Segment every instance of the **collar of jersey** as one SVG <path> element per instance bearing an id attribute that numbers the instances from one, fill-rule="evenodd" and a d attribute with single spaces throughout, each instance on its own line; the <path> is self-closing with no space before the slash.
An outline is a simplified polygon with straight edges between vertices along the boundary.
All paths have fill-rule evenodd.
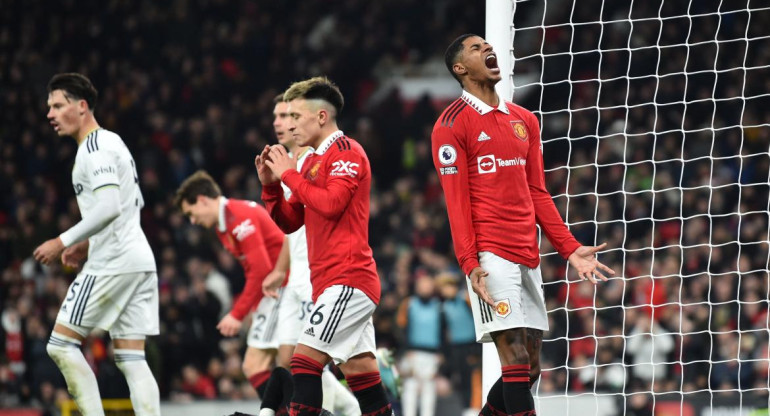
<path id="1" fill-rule="evenodd" d="M 218 230 L 222 233 L 226 232 L 227 230 L 225 216 L 225 209 L 228 202 L 227 198 L 223 196 L 219 196 L 219 205 L 218 226 Z"/>
<path id="2" fill-rule="evenodd" d="M 482 115 L 484 115 L 490 112 L 495 109 L 495 108 L 488 105 L 481 100 L 464 89 L 461 98 L 469 105 Z M 510 114 L 508 108 L 504 100 L 498 96 L 499 105 L 496 109 L 506 114 Z"/>
<path id="3" fill-rule="evenodd" d="M 316 155 L 323 155 L 336 140 L 344 136 L 344 134 L 341 130 L 337 130 L 331 134 L 326 138 L 322 141 L 318 148 L 315 152 Z"/>

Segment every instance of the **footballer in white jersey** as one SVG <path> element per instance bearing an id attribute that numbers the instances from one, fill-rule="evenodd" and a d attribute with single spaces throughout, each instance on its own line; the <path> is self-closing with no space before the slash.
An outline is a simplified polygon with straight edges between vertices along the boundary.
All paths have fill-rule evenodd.
<path id="1" fill-rule="evenodd" d="M 98 93 L 87 77 L 76 73 L 56 74 L 48 84 L 48 119 L 57 135 L 73 137 L 79 143 L 72 175 L 73 186 L 82 219 L 64 233 L 41 244 L 34 252 L 35 259 L 47 265 L 59 259 L 67 266 L 77 268 L 86 260 L 82 270 L 71 284 L 63 301 L 47 346 L 47 352 L 60 369 L 83 416 L 104 416 L 96 378 L 80 349 L 83 340 L 96 327 L 109 331 L 112 339 L 116 364 L 126 378 L 134 411 L 139 416 L 160 416 L 159 388 L 145 359 L 145 336 L 158 334 L 158 282 L 154 257 L 140 224 L 140 210 L 144 204 L 138 183 L 137 169 L 128 148 L 117 134 L 101 128 L 93 115 Z"/>

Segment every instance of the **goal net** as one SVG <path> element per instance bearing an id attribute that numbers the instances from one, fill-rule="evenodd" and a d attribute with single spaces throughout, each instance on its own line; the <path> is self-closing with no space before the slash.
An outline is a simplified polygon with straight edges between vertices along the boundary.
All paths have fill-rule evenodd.
<path id="1" fill-rule="evenodd" d="M 542 269 L 550 324 L 541 355 L 542 377 L 533 390 L 541 414 L 748 415 L 768 408 L 770 353 L 768 334 L 769 258 L 770 72 L 770 2 L 742 0 L 636 1 L 584 0 L 487 1 L 487 37 L 501 56 L 507 48 L 512 58 L 501 91 L 512 91 L 513 99 L 540 117 L 547 184 L 559 210 L 577 239 L 585 245 L 609 244 L 599 258 L 619 275 L 596 286 L 579 281 L 546 240 L 541 237 Z M 503 4 L 511 13 L 489 13 Z M 496 374 L 485 373 L 485 384 L 495 380 Z M 499 20 L 490 33 L 490 19 Z"/>

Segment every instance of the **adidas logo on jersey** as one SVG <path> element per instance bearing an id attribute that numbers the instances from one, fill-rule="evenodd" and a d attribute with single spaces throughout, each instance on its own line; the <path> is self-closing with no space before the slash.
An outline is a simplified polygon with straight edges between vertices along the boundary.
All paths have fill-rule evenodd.
<path id="1" fill-rule="evenodd" d="M 484 141 L 491 140 L 491 136 L 487 135 L 483 130 L 478 137 L 478 142 Z"/>
<path id="2" fill-rule="evenodd" d="M 315 337 L 315 336 L 314 332 L 313 327 L 309 327 L 304 333 L 307 335 Z"/>

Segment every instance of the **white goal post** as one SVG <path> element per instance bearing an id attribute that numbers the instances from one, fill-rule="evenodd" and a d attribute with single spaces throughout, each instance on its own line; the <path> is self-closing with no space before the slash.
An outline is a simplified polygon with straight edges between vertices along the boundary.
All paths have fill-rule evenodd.
<path id="1" fill-rule="evenodd" d="M 486 39 L 494 46 L 504 77 L 498 85 L 499 94 L 533 111 L 541 121 L 547 187 L 567 224 L 583 245 L 610 244 L 599 259 L 615 269 L 619 276 L 596 286 L 574 282 L 573 272 L 541 237 L 542 269 L 551 330 L 544 335 L 541 381 L 532 388 L 540 415 L 680 414 L 684 415 L 767 414 L 770 385 L 770 339 L 768 305 L 770 294 L 770 51 L 770 3 L 752 0 L 629 0 L 486 0 Z M 490 387 L 500 377 L 500 364 L 493 346 L 485 343 L 483 355 L 483 402 Z"/>

